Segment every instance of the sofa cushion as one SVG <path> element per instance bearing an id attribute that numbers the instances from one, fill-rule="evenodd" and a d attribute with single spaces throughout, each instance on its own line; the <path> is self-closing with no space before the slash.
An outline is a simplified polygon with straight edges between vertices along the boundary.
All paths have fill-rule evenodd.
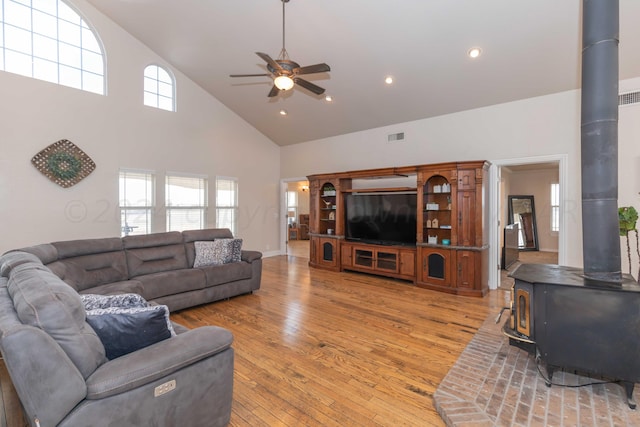
<path id="1" fill-rule="evenodd" d="M 203 271 L 206 277 L 206 286 L 208 287 L 215 286 L 235 281 L 246 279 L 250 279 L 252 276 L 252 268 L 251 264 L 244 262 L 238 262 L 236 263 L 230 263 L 222 265 L 200 267 L 199 269 Z"/>
<path id="2" fill-rule="evenodd" d="M 196 268 L 209 265 L 219 265 L 241 261 L 241 251 L 242 239 L 217 239 L 213 241 L 198 241 L 194 242 L 195 256 L 193 267 Z"/>
<path id="3" fill-rule="evenodd" d="M 201 270 L 195 269 L 183 269 L 139 276 L 135 279 L 141 282 L 144 290 L 142 294 L 147 300 L 151 300 L 166 296 L 205 288 L 206 282 L 205 275 Z"/>
<path id="4" fill-rule="evenodd" d="M 9 278 L 13 269 L 18 266 L 26 263 L 30 263 L 41 264 L 39 258 L 33 254 L 19 251 L 15 251 L 6 253 L 2 257 L 2 261 L 0 264 L 0 276 Z"/>
<path id="5" fill-rule="evenodd" d="M 123 238 L 129 274 L 129 278 L 166 271 L 188 268 L 187 263 L 186 255 L 181 233 L 177 232 L 168 232 L 145 235 L 133 236 L 127 236 Z"/>
<path id="6" fill-rule="evenodd" d="M 55 275 L 48 269 L 39 263 L 34 262 L 20 265 L 14 268 L 10 276 L 7 286 L 17 314 L 21 322 L 41 329 L 53 338 L 76 366 L 85 379 L 98 367 L 106 361 L 105 350 L 98 336 L 85 320 L 85 311 L 79 294 Z"/>
<path id="7" fill-rule="evenodd" d="M 122 281 L 100 285 L 80 291 L 81 294 L 90 294 L 113 295 L 128 293 L 133 293 L 141 295 L 143 294 L 144 290 L 142 283 L 137 280 L 125 280 L 127 281 Z"/>
<path id="8" fill-rule="evenodd" d="M 46 243 L 33 246 L 22 248 L 18 250 L 29 253 L 30 253 L 38 257 L 42 263 L 46 265 L 57 260 L 58 258 L 58 253 L 56 248 L 50 243 Z"/>
<path id="9" fill-rule="evenodd" d="M 99 253 L 72 257 L 51 263 L 48 266 L 53 272 L 79 292 L 100 285 L 120 281 L 128 280 L 128 273 L 125 255 L 123 251 Z"/>
<path id="10" fill-rule="evenodd" d="M 169 318 L 169 311 L 166 305 L 151 305 L 138 294 L 127 294 L 108 296 L 89 294 L 81 295 L 87 314 L 87 321 L 99 336 L 105 348 L 107 358 L 111 360 L 176 335 Z"/>
<path id="11" fill-rule="evenodd" d="M 113 237 L 111 238 L 105 238 L 89 239 L 75 240 L 54 242 L 50 244 L 57 249 L 58 259 L 63 259 L 85 255 L 98 254 L 109 252 L 113 252 L 122 251 L 123 247 L 122 238 Z"/>

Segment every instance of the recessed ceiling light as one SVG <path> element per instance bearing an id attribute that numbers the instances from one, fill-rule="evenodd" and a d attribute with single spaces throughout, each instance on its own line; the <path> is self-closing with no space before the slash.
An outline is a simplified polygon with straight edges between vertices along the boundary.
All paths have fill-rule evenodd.
<path id="1" fill-rule="evenodd" d="M 482 51 L 480 48 L 476 47 L 469 49 L 468 54 L 469 57 L 473 59 L 477 58 L 481 55 Z"/>
<path id="2" fill-rule="evenodd" d="M 385 79 L 385 83 L 388 84 L 392 84 L 393 82 L 394 81 L 392 76 L 387 76 Z"/>
<path id="3" fill-rule="evenodd" d="M 328 102 L 332 102 L 333 100 L 332 96 L 331 95 L 327 95 L 326 94 L 325 99 Z"/>
<path id="4" fill-rule="evenodd" d="M 279 113 L 280 115 L 285 116 L 288 114 L 286 110 L 282 109 L 284 110 L 280 110 Z"/>

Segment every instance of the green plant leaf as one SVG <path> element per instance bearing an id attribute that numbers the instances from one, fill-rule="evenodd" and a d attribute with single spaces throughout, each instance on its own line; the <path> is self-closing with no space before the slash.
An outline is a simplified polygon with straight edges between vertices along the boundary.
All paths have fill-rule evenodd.
<path id="1" fill-rule="evenodd" d="M 618 209 L 620 233 L 620 236 L 627 236 L 629 231 L 636 230 L 636 225 L 638 218 L 638 213 L 636 209 L 632 206 L 622 207 Z"/>

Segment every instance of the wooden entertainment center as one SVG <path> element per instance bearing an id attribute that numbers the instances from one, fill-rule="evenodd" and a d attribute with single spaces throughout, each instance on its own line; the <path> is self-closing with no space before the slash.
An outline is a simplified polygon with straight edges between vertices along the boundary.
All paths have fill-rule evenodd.
<path id="1" fill-rule="evenodd" d="M 488 203 L 488 171 L 490 164 L 486 161 L 470 161 L 375 169 L 308 176 L 310 191 L 310 266 L 335 271 L 349 270 L 387 276 L 411 281 L 420 287 L 461 295 L 484 296 L 488 291 Z M 417 200 L 415 245 L 376 244 L 349 240 L 346 235 L 345 212 L 345 194 L 390 193 L 415 191 Z M 380 178 L 386 182 L 394 179 L 412 180 L 412 186 L 373 188 L 363 184 Z"/>

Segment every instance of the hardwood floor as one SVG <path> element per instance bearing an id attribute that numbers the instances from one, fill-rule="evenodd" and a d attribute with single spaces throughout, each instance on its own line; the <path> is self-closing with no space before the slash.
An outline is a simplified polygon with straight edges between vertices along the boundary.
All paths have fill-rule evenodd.
<path id="1" fill-rule="evenodd" d="M 460 297 L 417 288 L 409 283 L 355 273 L 336 273 L 308 268 L 308 259 L 291 256 L 264 258 L 261 289 L 255 293 L 174 313 L 171 318 L 186 326 L 217 325 L 230 329 L 234 335 L 235 360 L 234 399 L 230 426 L 444 426 L 434 408 L 432 396 L 437 386 L 488 315 L 497 313 L 509 296 L 503 291 L 492 291 L 484 298 Z"/>

